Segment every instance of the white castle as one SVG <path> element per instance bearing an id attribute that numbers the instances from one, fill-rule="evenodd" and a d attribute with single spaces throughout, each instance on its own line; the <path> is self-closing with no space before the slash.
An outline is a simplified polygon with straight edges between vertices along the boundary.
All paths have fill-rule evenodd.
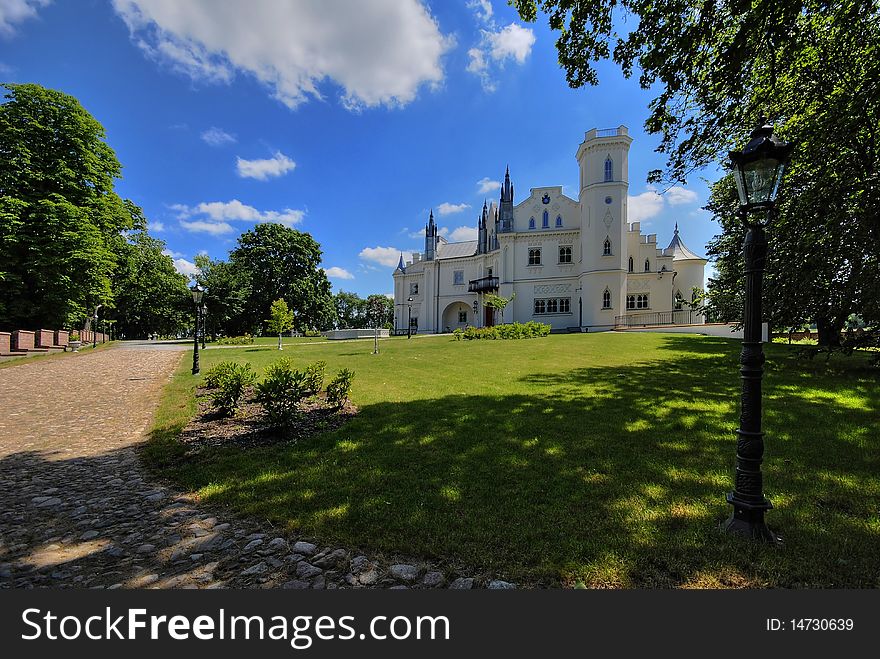
<path id="1" fill-rule="evenodd" d="M 484 205 L 478 221 L 478 237 L 475 241 L 449 242 L 439 234 L 432 211 L 426 227 L 425 253 L 414 253 L 407 263 L 402 254 L 394 275 L 395 330 L 406 333 L 409 322 L 417 332 L 442 333 L 470 325 L 480 327 L 505 322 L 534 320 L 550 324 L 554 331 L 604 331 L 618 326 L 703 323 L 704 319 L 687 308 L 695 289 L 703 289 L 705 259 L 690 251 L 681 240 L 677 223 L 674 235 L 666 249 L 657 247 L 656 234 L 641 234 L 639 223 L 627 221 L 628 153 L 632 140 L 625 125 L 612 130 L 588 130 L 575 155 L 580 169 L 580 189 L 578 201 L 564 195 L 561 186 L 531 188 L 528 198 L 514 206 L 514 188 L 507 170 L 498 204 Z M 482 304 L 487 293 L 512 298 L 500 317 L 497 311 Z"/>

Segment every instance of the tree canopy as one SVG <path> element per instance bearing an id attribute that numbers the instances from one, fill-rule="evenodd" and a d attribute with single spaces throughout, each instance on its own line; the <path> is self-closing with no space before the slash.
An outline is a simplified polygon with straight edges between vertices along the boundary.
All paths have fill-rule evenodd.
<path id="1" fill-rule="evenodd" d="M 0 106 L 0 261 L 4 283 L 0 290 L 0 325 L 25 328 L 58 327 L 73 324 L 89 315 L 94 306 L 112 303 L 111 277 L 125 242 L 124 231 L 144 228 L 140 209 L 114 192 L 114 181 L 120 177 L 121 167 L 112 149 L 105 142 L 105 129 L 72 96 L 33 84 L 5 84 L 5 101 Z"/>

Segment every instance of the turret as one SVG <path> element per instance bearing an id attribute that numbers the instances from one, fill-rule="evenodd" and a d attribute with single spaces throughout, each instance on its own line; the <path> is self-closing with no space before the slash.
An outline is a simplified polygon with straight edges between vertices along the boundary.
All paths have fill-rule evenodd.
<path id="1" fill-rule="evenodd" d="M 426 225 L 425 240 L 425 260 L 431 261 L 435 259 L 438 240 L 438 234 L 437 227 L 434 221 L 433 215 L 433 211 L 431 210 L 428 224 Z"/>
<path id="2" fill-rule="evenodd" d="M 398 265 L 396 269 L 400 271 L 405 274 L 406 270 L 404 259 L 402 254 L 401 252 Z"/>
<path id="3" fill-rule="evenodd" d="M 509 232 L 513 231 L 513 211 L 514 189 L 510 179 L 509 170 L 508 166 L 505 175 L 504 182 L 501 189 L 499 214 L 500 232 Z"/>

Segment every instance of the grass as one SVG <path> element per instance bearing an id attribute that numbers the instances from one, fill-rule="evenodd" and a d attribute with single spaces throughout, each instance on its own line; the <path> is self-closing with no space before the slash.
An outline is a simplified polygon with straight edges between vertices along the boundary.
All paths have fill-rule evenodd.
<path id="1" fill-rule="evenodd" d="M 293 346 L 281 353 L 304 365 L 322 358 L 328 365 L 328 377 L 344 366 L 356 371 L 352 395 L 361 412 L 346 426 L 301 443 L 250 449 L 214 449 L 186 459 L 173 439 L 193 413 L 193 379 L 185 362 L 166 392 L 148 458 L 182 486 L 196 491 L 206 500 L 226 504 L 326 542 L 377 551 L 432 557 L 524 583 L 604 587 L 879 587 L 880 579 L 880 398 L 875 375 L 860 359 L 796 360 L 788 346 L 769 345 L 765 379 L 765 492 L 775 505 L 767 519 L 787 542 L 780 550 L 721 535 L 717 528 L 730 512 L 723 495 L 731 489 L 739 395 L 737 341 L 686 335 L 604 333 L 512 341 L 454 342 L 449 336 L 382 340 L 380 355 L 372 355 L 372 341 Z M 280 355 L 255 346 L 202 352 L 203 370 L 224 358 L 251 362 L 258 371 Z"/>

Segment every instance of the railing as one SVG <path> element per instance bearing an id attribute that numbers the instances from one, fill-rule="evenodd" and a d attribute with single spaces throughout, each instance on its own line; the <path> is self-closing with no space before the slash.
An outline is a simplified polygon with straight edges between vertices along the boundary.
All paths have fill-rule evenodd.
<path id="1" fill-rule="evenodd" d="M 615 316 L 615 328 L 622 328 L 675 325 L 701 324 L 705 323 L 705 316 L 700 312 L 688 309 L 671 311 L 643 313 L 638 313 L 619 316 Z"/>
<path id="2" fill-rule="evenodd" d="M 499 278 L 494 276 L 490 276 L 468 281 L 468 291 L 477 293 L 482 292 L 496 290 L 499 288 Z"/>
<path id="3" fill-rule="evenodd" d="M 609 129 L 597 129 L 596 133 L 596 137 L 616 137 L 619 133 L 619 128 L 611 128 Z"/>

